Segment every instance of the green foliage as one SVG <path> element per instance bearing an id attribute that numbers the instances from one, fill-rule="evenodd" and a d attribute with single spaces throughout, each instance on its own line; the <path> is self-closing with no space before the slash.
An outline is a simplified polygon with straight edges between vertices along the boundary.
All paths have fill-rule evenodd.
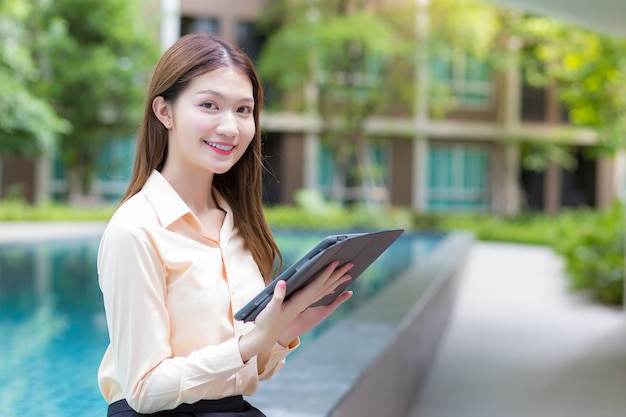
<path id="1" fill-rule="evenodd" d="M 83 179 L 80 190 L 70 190 L 75 193 L 88 192 L 97 157 L 102 150 L 103 145 L 116 136 L 125 136 L 134 131 L 140 120 L 143 105 L 146 76 L 156 60 L 157 48 L 156 40 L 144 26 L 142 12 L 139 8 L 140 3 L 123 0 L 37 0 L 28 21 L 32 38 L 32 52 L 42 73 L 37 85 L 39 91 L 54 107 L 57 112 L 71 123 L 72 129 L 59 137 L 60 157 L 70 171 L 76 171 L 76 178 Z"/>
<path id="2" fill-rule="evenodd" d="M 527 80 L 531 85 L 545 86 L 555 82 L 558 86 L 561 101 L 569 111 L 569 118 L 573 124 L 594 129 L 599 135 L 600 143 L 605 151 L 612 152 L 624 146 L 624 139 L 626 135 L 626 40 L 601 34 L 539 16 L 526 16 L 517 27 L 515 32 L 525 40 L 522 60 Z"/>
<path id="3" fill-rule="evenodd" d="M 429 9 L 429 39 L 431 54 L 436 55 L 441 48 L 458 51 L 463 51 L 478 57 L 486 58 L 493 49 L 496 38 L 502 24 L 499 18 L 499 9 L 485 2 L 472 0 L 432 0 Z"/>
<path id="4" fill-rule="evenodd" d="M 398 208 L 378 208 L 374 209 L 363 206 L 347 208 L 333 202 L 326 201 L 317 191 L 303 190 L 296 193 L 296 206 L 275 206 L 266 208 L 265 212 L 269 223 L 274 227 L 300 229 L 337 229 L 341 230 L 363 228 L 371 229 L 386 228 L 412 228 L 412 214 L 410 210 Z"/>
<path id="5" fill-rule="evenodd" d="M 306 83 L 314 83 L 336 92 L 342 89 L 344 95 L 354 88 L 357 83 L 361 84 L 359 95 L 363 101 L 364 94 L 370 102 L 375 98 L 368 92 L 375 90 L 369 87 L 381 85 L 386 79 L 379 69 L 393 58 L 409 52 L 410 44 L 397 30 L 393 25 L 378 14 L 363 10 L 344 10 L 333 0 L 323 0 L 309 6 L 303 5 L 296 2 L 282 2 L 280 7 L 276 5 L 267 9 L 264 18 L 265 23 L 280 20 L 280 28 L 270 32 L 259 60 L 258 66 L 261 77 L 283 91 L 288 91 L 294 88 L 301 88 L 303 94 Z M 355 80 L 359 75 L 373 75 L 368 81 L 368 87 Z M 385 96 L 379 96 L 377 101 L 382 103 Z M 289 64 L 285 65 L 285 56 L 289 56 Z"/>
<path id="6" fill-rule="evenodd" d="M 50 103 L 46 101 L 45 96 L 36 92 L 34 87 L 42 72 L 38 69 L 31 52 L 30 36 L 27 26 L 34 6 L 26 0 L 2 0 L 0 4 L 0 92 L 0 152 L 31 157 L 54 148 L 57 135 L 68 131 L 70 125 L 57 115 Z"/>
<path id="7" fill-rule="evenodd" d="M 410 98 L 407 94 L 407 78 L 389 77 L 393 70 L 409 62 L 413 43 L 392 21 L 386 18 L 387 6 L 378 3 L 375 10 L 358 1 L 348 3 L 335 0 L 321 0 L 313 3 L 285 2 L 268 10 L 264 20 L 271 22 L 280 22 L 280 26 L 269 35 L 258 64 L 262 78 L 288 96 L 298 94 L 298 88 L 305 104 L 296 110 L 306 110 L 319 116 L 322 128 L 321 138 L 331 150 L 335 173 L 332 194 L 337 201 L 348 200 L 345 191 L 347 187 L 359 188 L 362 192 L 357 198 L 365 201 L 372 200 L 370 189 L 382 181 L 369 156 L 369 142 L 365 130 L 365 122 L 369 117 L 389 110 L 392 104 L 406 110 L 411 102 L 399 103 Z M 285 65 L 285 56 L 289 57 L 289 64 Z M 352 173 L 359 172 L 359 177 Z"/>
<path id="8" fill-rule="evenodd" d="M 624 214 L 622 205 L 615 204 L 611 209 L 580 220 L 587 220 L 578 223 L 576 240 L 559 240 L 555 245 L 560 254 L 564 256 L 567 262 L 567 270 L 573 289 L 590 291 L 596 299 L 605 303 L 619 305 L 623 302 L 624 280 L 624 258 L 626 254 L 624 244 Z"/>
<path id="9" fill-rule="evenodd" d="M 624 276 L 624 259 L 626 255 L 624 247 L 624 214 L 622 205 L 617 203 L 604 211 L 585 209 L 565 211 L 557 215 L 536 214 L 532 215 L 521 215 L 511 218 L 500 218 L 483 215 L 449 215 L 440 217 L 437 226 L 444 230 L 467 230 L 473 232 L 479 240 L 524 243 L 550 246 L 565 259 L 566 269 L 573 290 L 586 291 L 594 298 L 604 303 L 616 305 L 622 303 Z"/>
<path id="10" fill-rule="evenodd" d="M 520 155 L 522 166 L 526 169 L 539 172 L 546 170 L 551 163 L 555 163 L 564 168 L 570 170 L 576 169 L 577 161 L 573 154 L 574 147 L 565 141 L 559 140 L 550 141 L 529 139 L 520 141 Z"/>
<path id="11" fill-rule="evenodd" d="M 32 205 L 20 199 L 4 199 L 0 201 L 0 222 L 17 222 L 40 221 L 56 221 L 60 222 L 83 221 L 108 221 L 114 211 L 114 207 L 93 207 L 89 208 L 85 207 L 78 208 L 68 206 L 64 204 L 54 203 L 50 202 L 38 205 Z"/>

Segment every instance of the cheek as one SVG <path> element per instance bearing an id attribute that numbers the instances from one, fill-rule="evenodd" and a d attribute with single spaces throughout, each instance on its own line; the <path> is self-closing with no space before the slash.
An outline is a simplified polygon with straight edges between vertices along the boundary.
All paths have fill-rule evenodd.
<path id="1" fill-rule="evenodd" d="M 245 138 L 246 143 L 249 144 L 253 139 L 256 132 L 255 125 L 254 121 L 253 121 L 249 123 L 246 123 L 242 126 L 240 130 L 240 134 L 242 138 Z"/>

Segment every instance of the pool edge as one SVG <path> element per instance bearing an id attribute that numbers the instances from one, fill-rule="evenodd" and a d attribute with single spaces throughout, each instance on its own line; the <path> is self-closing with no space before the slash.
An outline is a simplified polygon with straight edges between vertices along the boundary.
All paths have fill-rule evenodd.
<path id="1" fill-rule="evenodd" d="M 344 417 L 370 415 L 405 416 L 426 376 L 450 317 L 456 297 L 459 274 L 474 240 L 472 234 L 456 232 L 448 234 L 429 256 L 427 262 L 418 262 L 402 274 L 390 285 L 365 305 L 360 307 L 306 346 L 272 381 L 262 383 L 259 392 L 250 400 L 272 417 Z"/>

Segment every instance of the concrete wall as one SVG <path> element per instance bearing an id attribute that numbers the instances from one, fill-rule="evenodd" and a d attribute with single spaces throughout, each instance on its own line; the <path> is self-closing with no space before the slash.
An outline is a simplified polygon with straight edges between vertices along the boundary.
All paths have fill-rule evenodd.
<path id="1" fill-rule="evenodd" d="M 422 383 L 426 377 L 453 308 L 459 274 L 473 240 L 471 235 L 456 233 L 447 237 L 444 241 L 395 280 L 377 296 L 327 330 L 318 338 L 307 344 L 292 358 L 288 358 L 285 368 L 270 380 L 262 383 L 259 391 L 249 401 L 271 417 L 321 417 L 404 416 L 415 399 Z"/>

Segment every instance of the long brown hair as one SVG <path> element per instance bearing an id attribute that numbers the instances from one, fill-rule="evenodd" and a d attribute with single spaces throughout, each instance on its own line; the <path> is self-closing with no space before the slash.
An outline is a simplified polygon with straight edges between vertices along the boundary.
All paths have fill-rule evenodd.
<path id="1" fill-rule="evenodd" d="M 167 157 L 168 147 L 168 131 L 156 117 L 152 109 L 152 101 L 160 95 L 167 101 L 173 103 L 193 78 L 218 68 L 228 66 L 236 68 L 248 76 L 253 86 L 255 135 L 242 157 L 227 173 L 214 175 L 213 186 L 227 201 L 234 215 L 235 224 L 238 228 L 262 274 L 266 283 L 270 282 L 273 276 L 275 260 L 282 264 L 282 257 L 273 237 L 263 212 L 262 201 L 262 174 L 263 166 L 261 148 L 261 136 L 259 118 L 263 101 L 263 90 L 254 66 L 248 56 L 235 46 L 209 34 L 193 34 L 182 37 L 166 51 L 156 66 L 150 85 L 146 102 L 143 121 L 139 131 L 135 161 L 130 183 L 120 204 L 124 202 L 141 190 L 153 170 L 161 170 Z"/>

